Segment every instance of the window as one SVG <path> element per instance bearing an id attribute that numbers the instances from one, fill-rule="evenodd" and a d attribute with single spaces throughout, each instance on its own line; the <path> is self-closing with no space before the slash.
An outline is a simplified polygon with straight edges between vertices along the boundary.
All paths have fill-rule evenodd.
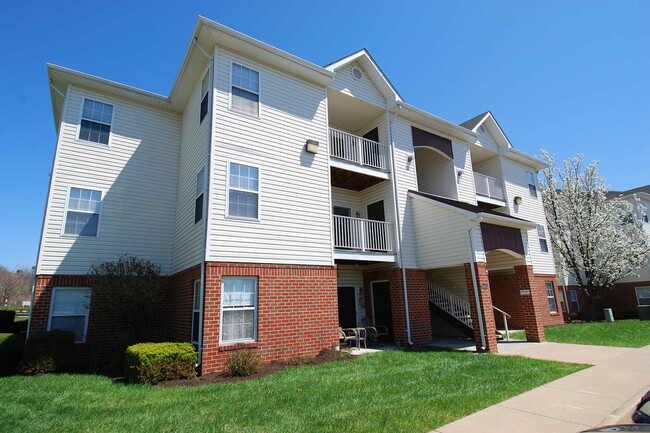
<path id="1" fill-rule="evenodd" d="M 74 332 L 74 341 L 77 343 L 85 342 L 88 322 L 90 299 L 90 289 L 86 288 L 55 288 L 53 290 L 50 313 L 50 320 L 48 330 L 62 330 Z"/>
<path id="2" fill-rule="evenodd" d="M 229 168 L 228 207 L 228 214 L 229 216 L 259 219 L 259 168 L 248 166 L 236 163 L 230 163 Z"/>
<path id="3" fill-rule="evenodd" d="M 638 305 L 650 305 L 650 286 L 645 286 L 647 287 L 637 287 L 635 288 Z"/>
<path id="4" fill-rule="evenodd" d="M 552 313 L 556 313 L 558 312 L 556 299 L 555 297 L 555 293 L 554 286 L 552 282 L 547 281 L 546 283 L 545 281 L 546 290 L 549 304 L 550 312 Z"/>
<path id="5" fill-rule="evenodd" d="M 574 312 L 579 312 L 580 308 L 578 300 L 577 291 L 575 290 L 569 290 L 571 305 L 571 310 Z"/>
<path id="6" fill-rule="evenodd" d="M 201 92 L 200 115 L 200 123 L 202 122 L 208 112 L 209 96 L 209 91 L 210 85 L 209 81 L 210 75 L 210 70 L 208 69 L 202 80 L 201 85 Z"/>
<path id="7" fill-rule="evenodd" d="M 530 194 L 531 197 L 537 198 L 537 192 L 535 176 L 533 173 L 527 171 L 526 174 L 527 181 Z"/>
<path id="8" fill-rule="evenodd" d="M 222 313 L 221 342 L 228 343 L 254 341 L 256 340 L 256 324 L 257 278 L 243 277 L 224 277 L 222 284 Z"/>
<path id="9" fill-rule="evenodd" d="M 546 237 L 545 229 L 543 225 L 537 225 L 537 229 L 540 247 L 541 252 L 548 253 L 548 245 Z"/>
<path id="10" fill-rule="evenodd" d="M 64 230 L 64 234 L 96 237 L 98 234 L 99 221 L 101 205 L 102 195 L 101 191 L 70 187 L 69 192 Z"/>
<path id="11" fill-rule="evenodd" d="M 113 111 L 113 106 L 109 104 L 103 103 L 89 99 L 84 99 L 79 134 L 79 139 L 104 144 L 108 144 L 109 140 Z"/>
<path id="12" fill-rule="evenodd" d="M 203 166 L 197 174 L 196 179 L 195 206 L 195 223 L 201 221 L 203 214 L 203 203 L 205 184 L 205 169 Z"/>
<path id="13" fill-rule="evenodd" d="M 231 109 L 247 114 L 255 116 L 259 116 L 259 72 L 253 70 L 238 64 L 232 63 L 231 90 Z"/>
<path id="14" fill-rule="evenodd" d="M 193 304 L 192 327 L 191 342 L 198 344 L 199 342 L 200 313 L 201 307 L 201 281 L 197 279 L 194 283 Z"/>

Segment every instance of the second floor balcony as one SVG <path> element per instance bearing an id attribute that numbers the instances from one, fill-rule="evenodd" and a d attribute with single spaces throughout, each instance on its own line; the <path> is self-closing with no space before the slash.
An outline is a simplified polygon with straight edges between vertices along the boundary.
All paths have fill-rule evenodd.
<path id="1" fill-rule="evenodd" d="M 390 149 L 387 145 L 342 131 L 334 128 L 329 128 L 330 153 L 330 157 L 360 166 L 366 167 L 387 172 L 390 171 Z"/>
<path id="2" fill-rule="evenodd" d="M 504 202 L 502 203 L 493 203 L 496 204 L 505 205 L 504 185 L 502 180 L 474 172 L 474 180 L 477 198 L 480 202 L 482 197 L 499 202 Z"/>
<path id="3" fill-rule="evenodd" d="M 378 221 L 344 216 L 333 215 L 334 247 L 338 250 L 347 250 L 359 252 L 380 253 L 391 253 L 395 252 L 394 241 L 393 223 L 388 222 Z"/>

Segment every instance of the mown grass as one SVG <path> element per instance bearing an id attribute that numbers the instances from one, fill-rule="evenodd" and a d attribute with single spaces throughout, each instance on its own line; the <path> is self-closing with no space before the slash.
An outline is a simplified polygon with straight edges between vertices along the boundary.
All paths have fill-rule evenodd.
<path id="1" fill-rule="evenodd" d="M 614 322 L 597 322 L 575 323 L 567 324 L 559 326 L 545 328 L 546 340 L 550 342 L 605 346 L 639 348 L 650 344 L 650 321 L 630 320 L 618 320 Z M 520 339 L 526 339 L 525 331 L 518 331 L 511 333 L 511 338 Z"/>
<path id="2" fill-rule="evenodd" d="M 114 383 L 106 377 L 87 375 L 50 375 L 39 377 L 11 377 L 0 379 L 0 430 L 40 432 L 97 431 L 145 432 L 337 432 L 344 431 L 367 432 L 425 432 L 538 386 L 579 370 L 587 366 L 521 358 L 446 351 L 411 352 L 391 351 L 361 357 L 353 361 L 295 368 L 261 379 L 243 382 L 192 387 L 164 388 Z"/>

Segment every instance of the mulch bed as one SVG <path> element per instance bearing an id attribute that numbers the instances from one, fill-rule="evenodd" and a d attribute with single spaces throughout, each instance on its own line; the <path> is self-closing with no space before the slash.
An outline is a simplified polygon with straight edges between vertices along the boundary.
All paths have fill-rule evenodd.
<path id="1" fill-rule="evenodd" d="M 218 373 L 212 373 L 189 379 L 171 380 L 158 383 L 156 386 L 164 387 L 187 386 L 194 386 L 217 383 L 229 383 L 256 379 L 268 376 L 284 370 L 306 365 L 319 365 L 331 362 L 340 361 L 348 361 L 357 357 L 348 353 L 330 349 L 324 349 L 314 358 L 298 358 L 291 360 L 280 362 L 276 361 L 263 365 L 262 369 L 255 374 L 245 377 L 235 377 L 226 372 Z"/>

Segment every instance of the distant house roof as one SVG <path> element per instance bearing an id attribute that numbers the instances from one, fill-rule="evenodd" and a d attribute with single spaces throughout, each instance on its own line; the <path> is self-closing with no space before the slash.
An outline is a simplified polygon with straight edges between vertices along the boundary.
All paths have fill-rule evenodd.
<path id="1" fill-rule="evenodd" d="M 606 194 L 607 198 L 610 199 L 620 196 L 620 195 L 625 196 L 629 196 L 636 193 L 642 193 L 650 195 L 650 185 L 644 185 L 646 186 L 638 187 L 633 189 L 622 191 L 608 191 Z"/>

